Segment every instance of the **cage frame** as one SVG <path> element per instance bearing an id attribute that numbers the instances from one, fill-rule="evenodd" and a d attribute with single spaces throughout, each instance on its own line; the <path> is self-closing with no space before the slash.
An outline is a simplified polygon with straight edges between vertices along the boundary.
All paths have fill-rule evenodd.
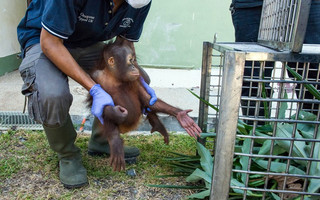
<path id="1" fill-rule="evenodd" d="M 214 168 L 212 180 L 212 185 L 210 195 L 210 199 L 217 200 L 228 199 L 230 184 L 231 173 L 234 171 L 232 168 L 234 152 L 234 144 L 237 136 L 236 131 L 240 105 L 241 91 L 245 61 L 253 61 L 257 60 L 262 61 L 299 62 L 305 62 L 320 63 L 320 45 L 304 45 L 303 50 L 301 54 L 293 54 L 289 52 L 281 52 L 261 46 L 256 43 L 216 43 L 204 42 L 203 46 L 205 50 L 203 55 L 203 59 L 207 59 L 208 61 L 203 62 L 202 70 L 209 69 L 210 71 L 202 71 L 201 86 L 201 90 L 200 97 L 208 101 L 209 101 L 208 93 L 209 95 L 211 69 L 214 65 L 209 66 L 210 61 L 212 60 L 213 54 L 209 55 L 208 52 L 215 50 L 219 52 L 224 56 L 223 65 L 223 73 L 221 95 L 220 97 L 221 101 L 219 107 L 223 112 L 219 113 L 219 117 L 217 129 L 217 136 L 215 144 L 215 151 L 220 153 L 215 153 Z M 199 119 L 202 114 L 206 116 L 209 114 L 207 109 L 203 110 L 199 109 Z M 202 120 L 198 125 L 205 128 L 207 124 Z M 236 189 L 242 189 L 246 191 L 250 189 L 254 191 L 254 188 L 240 188 L 232 187 Z M 292 191 L 285 191 L 275 190 L 275 192 L 289 193 Z M 306 192 L 297 192 L 297 194 L 308 195 Z M 201 100 L 199 104 L 204 104 Z M 206 105 L 201 105 L 202 109 Z M 317 140 L 312 140 L 315 142 L 320 142 Z M 320 176 L 315 178 L 320 179 Z M 206 119 L 209 120 L 208 116 Z M 269 192 L 270 190 L 265 191 Z"/>
<path id="2" fill-rule="evenodd" d="M 258 37 L 258 44 L 275 49 L 281 51 L 301 52 L 305 36 L 309 15 L 311 4 L 311 0 L 264 0 L 263 4 Z"/>

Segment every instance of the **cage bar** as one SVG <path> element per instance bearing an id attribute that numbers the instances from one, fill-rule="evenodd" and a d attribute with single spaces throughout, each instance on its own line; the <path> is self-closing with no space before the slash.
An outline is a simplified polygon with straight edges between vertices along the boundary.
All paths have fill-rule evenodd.
<path id="1" fill-rule="evenodd" d="M 294 52 L 301 52 L 305 35 L 309 14 L 311 0 L 264 0 L 258 38 L 258 43 L 262 45 L 270 47 L 277 50 L 284 51 L 288 50 Z"/>
<path id="2" fill-rule="evenodd" d="M 300 198 L 298 199 L 320 198 L 320 174 L 320 135 L 319 131 L 320 117 L 319 99 L 309 93 L 305 85 L 310 84 L 319 92 L 320 60 L 320 45 L 304 45 L 303 50 L 300 54 L 293 54 L 289 52 L 281 52 L 253 43 L 215 43 L 207 46 L 213 47 L 213 54 L 205 58 L 212 61 L 210 72 L 201 72 L 207 76 L 222 78 L 222 82 L 210 80 L 207 84 L 207 91 L 214 83 L 219 82 L 221 90 L 215 93 L 205 97 L 210 103 L 219 100 L 220 112 L 216 116 L 218 121 L 216 141 L 213 149 L 215 157 L 214 169 L 210 199 L 230 199 L 229 192 L 242 191 L 242 199 L 254 198 L 252 194 L 260 194 L 256 199 L 272 199 L 272 195 L 276 195 L 279 199 Z M 252 186 L 253 177 L 259 177 L 260 184 L 257 188 Z M 294 77 L 288 70 L 287 66 L 301 75 L 301 79 Z M 245 70 L 252 72 L 242 76 L 237 76 L 236 70 Z M 232 160 L 241 160 L 242 164 L 232 166 Z M 244 135 L 239 128 L 246 126 L 248 132 Z M 250 91 L 245 95 L 241 95 L 243 87 Z M 214 59 L 213 55 L 218 55 L 220 60 Z M 207 125 L 212 119 L 207 118 Z M 215 69 L 220 66 L 223 71 Z M 210 116 L 209 110 L 204 114 Z M 268 95 L 263 94 L 268 90 Z M 235 59 L 243 56 L 243 59 Z M 272 187 L 276 182 L 277 186 Z M 268 144 L 270 148 L 265 148 Z"/>

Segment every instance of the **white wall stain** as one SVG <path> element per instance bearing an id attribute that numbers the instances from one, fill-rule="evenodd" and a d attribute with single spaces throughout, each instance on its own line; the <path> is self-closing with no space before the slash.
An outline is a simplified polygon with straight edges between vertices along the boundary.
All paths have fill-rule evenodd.
<path id="1" fill-rule="evenodd" d="M 161 51 L 177 51 L 176 43 L 175 38 L 174 36 L 173 38 L 173 34 L 179 30 L 182 25 L 183 24 L 175 23 L 167 23 L 164 30 L 165 30 L 164 34 L 165 38 L 165 42 L 162 43 L 159 49 Z"/>
<path id="2" fill-rule="evenodd" d="M 143 34 L 145 35 L 146 38 L 152 37 L 151 36 L 155 31 L 157 31 L 157 30 L 159 26 L 161 21 L 161 17 L 159 16 L 158 16 L 152 21 L 153 22 L 148 24 L 148 29 L 144 28 L 143 30 Z"/>
<path id="3" fill-rule="evenodd" d="M 177 31 L 177 29 L 180 29 L 178 28 L 182 26 L 182 24 L 174 23 L 170 23 L 166 25 L 166 31 L 167 33 L 173 31 Z"/>
<path id="4" fill-rule="evenodd" d="M 159 59 L 160 57 L 159 51 L 156 49 L 150 49 L 151 54 L 152 56 L 150 58 L 150 62 L 152 63 Z"/>

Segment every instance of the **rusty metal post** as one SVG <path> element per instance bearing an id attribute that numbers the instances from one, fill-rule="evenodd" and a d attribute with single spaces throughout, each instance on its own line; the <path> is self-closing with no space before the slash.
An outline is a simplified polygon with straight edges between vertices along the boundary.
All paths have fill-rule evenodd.
<path id="1" fill-rule="evenodd" d="M 215 150 L 214 170 L 213 173 L 210 200 L 227 200 L 229 192 L 233 161 L 234 148 L 236 136 L 237 125 L 239 110 L 242 84 L 245 59 L 245 53 L 241 52 L 227 51 L 225 53 L 225 59 L 223 73 L 221 97 L 218 128 Z"/>
<path id="2" fill-rule="evenodd" d="M 212 43 L 208 42 L 203 42 L 203 50 L 202 61 L 201 78 L 200 97 L 205 100 L 209 102 L 210 82 L 211 71 L 212 59 L 212 53 L 213 49 L 212 47 Z M 201 101 L 199 101 L 199 109 L 198 124 L 204 133 L 205 132 L 207 131 L 208 113 L 208 105 Z"/>

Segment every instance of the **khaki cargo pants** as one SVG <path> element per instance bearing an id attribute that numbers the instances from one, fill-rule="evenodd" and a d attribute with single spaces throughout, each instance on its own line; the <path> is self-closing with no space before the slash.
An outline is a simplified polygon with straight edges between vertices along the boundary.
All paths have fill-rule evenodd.
<path id="1" fill-rule="evenodd" d="M 25 57 L 20 65 L 19 70 L 24 83 L 22 87 L 22 94 L 28 97 L 28 115 L 34 120 L 49 127 L 59 127 L 66 121 L 73 98 L 69 89 L 68 77 L 55 66 L 44 54 L 41 49 L 40 44 L 35 44 L 25 53 Z M 72 56 L 85 71 L 91 70 L 99 59 L 105 43 L 101 42 L 85 48 L 68 49 Z"/>

